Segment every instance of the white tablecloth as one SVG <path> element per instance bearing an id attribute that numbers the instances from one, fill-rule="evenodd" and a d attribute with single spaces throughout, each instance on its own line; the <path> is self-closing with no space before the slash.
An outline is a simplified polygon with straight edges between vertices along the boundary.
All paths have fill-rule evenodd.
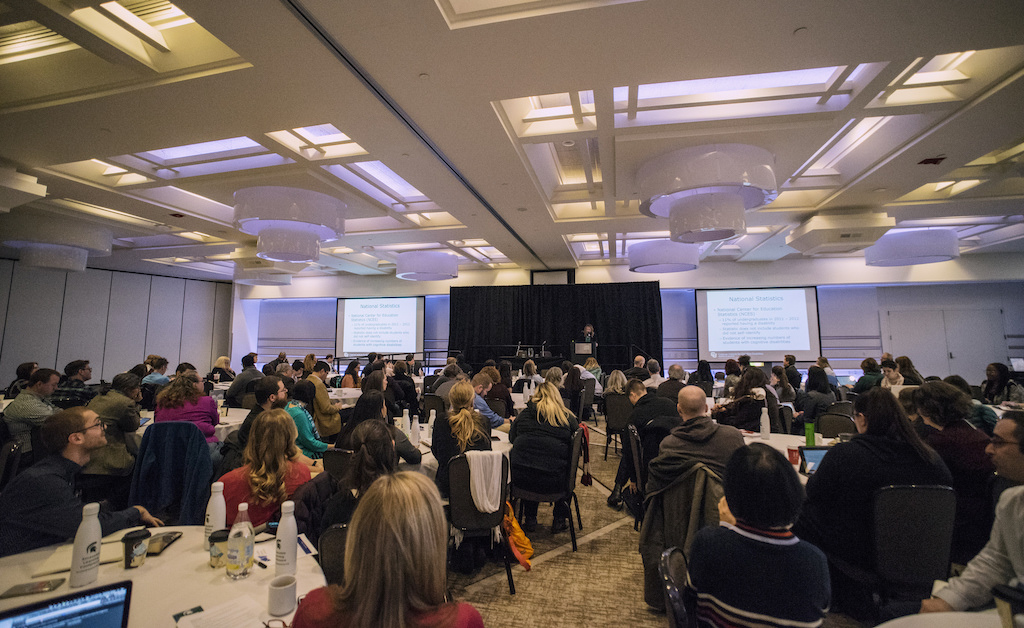
<path id="1" fill-rule="evenodd" d="M 209 609 L 238 597 L 247 596 L 259 607 L 261 619 L 266 621 L 272 618 L 266 611 L 269 582 L 275 577 L 273 540 L 256 545 L 256 555 L 268 557 L 268 569 L 254 568 L 252 574 L 244 580 L 232 581 L 226 575 L 224 568 L 214 569 L 208 565 L 208 552 L 202 548 L 203 528 L 196 525 L 156 529 L 150 531 L 178 530 L 185 534 L 158 556 L 150 556 L 141 567 L 131 570 L 123 569 L 123 562 L 100 565 L 98 580 L 87 588 L 129 579 L 133 584 L 130 612 L 130 626 L 144 628 L 175 625 L 172 615 L 199 606 Z M 49 547 L 0 559 L 0 591 L 20 583 L 66 577 L 67 573 L 32 578 L 31 573 L 49 557 L 55 547 Z M 326 584 L 323 574 L 314 557 L 305 555 L 300 551 L 296 576 L 298 584 L 297 592 L 300 596 Z M 52 592 L 0 600 L 0 610 L 68 594 L 70 585 L 66 582 Z M 290 621 L 291 615 L 280 618 Z"/>
<path id="2" fill-rule="evenodd" d="M 945 613 L 932 613 L 911 615 L 899 618 L 880 624 L 877 628 L 998 628 L 1002 626 L 999 616 L 994 612 L 973 613 L 969 612 L 949 612 Z"/>
<path id="3" fill-rule="evenodd" d="M 770 434 L 769 440 L 762 440 L 759 434 L 744 432 L 743 433 L 746 444 L 761 443 L 767 444 L 779 451 L 788 459 L 788 449 L 795 448 L 806 445 L 806 441 L 805 436 L 799 435 L 778 434 L 774 433 Z M 798 473 L 801 482 L 806 484 L 807 476 Z M 795 464 L 794 468 L 799 470 L 799 464 Z"/>

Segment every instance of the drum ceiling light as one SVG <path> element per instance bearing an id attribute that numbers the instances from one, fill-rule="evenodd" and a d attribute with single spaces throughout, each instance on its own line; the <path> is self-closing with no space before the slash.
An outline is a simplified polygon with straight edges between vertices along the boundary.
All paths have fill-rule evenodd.
<path id="1" fill-rule="evenodd" d="M 627 252 L 630 266 L 630 271 L 642 273 L 658 273 L 681 272 L 693 270 L 699 266 L 699 245 L 674 242 L 667 240 L 652 240 L 634 244 L 629 247 Z"/>
<path id="2" fill-rule="evenodd" d="M 648 161 L 638 170 L 637 179 L 643 200 L 639 210 L 650 217 L 670 218 L 671 241 L 690 243 L 723 240 L 745 233 L 745 212 L 771 203 L 778 195 L 771 153 L 758 147 L 741 144 L 716 144 L 680 149 Z"/>
<path id="3" fill-rule="evenodd" d="M 291 284 L 291 275 L 287 273 L 273 273 L 263 270 L 244 269 L 236 266 L 233 275 L 233 282 L 239 284 L 257 286 L 282 286 Z"/>
<path id="4" fill-rule="evenodd" d="M 927 229 L 922 230 L 887 232 L 873 245 L 864 249 L 866 265 L 880 267 L 904 266 L 934 263 L 953 260 L 959 257 L 958 237 L 956 231 L 951 229 Z"/>
<path id="5" fill-rule="evenodd" d="M 235 207 L 234 221 L 237 228 L 244 233 L 257 236 L 257 256 L 267 260 L 285 262 L 312 262 L 318 260 L 321 243 L 336 240 L 344 234 L 344 210 L 348 207 L 345 203 L 329 195 L 298 188 L 271 186 L 261 186 L 241 189 L 234 193 Z"/>
<path id="6" fill-rule="evenodd" d="M 41 218 L 25 210 L 16 210 L 4 219 L 4 245 L 19 249 L 21 265 L 77 272 L 85 271 L 88 256 L 104 257 L 111 255 L 112 234 L 109 230 L 87 222 L 64 218 L 58 220 Z"/>
<path id="7" fill-rule="evenodd" d="M 455 279 L 458 275 L 458 258 L 453 254 L 444 251 L 435 250 L 411 251 L 402 253 L 397 256 L 396 278 L 414 281 L 441 281 Z"/>

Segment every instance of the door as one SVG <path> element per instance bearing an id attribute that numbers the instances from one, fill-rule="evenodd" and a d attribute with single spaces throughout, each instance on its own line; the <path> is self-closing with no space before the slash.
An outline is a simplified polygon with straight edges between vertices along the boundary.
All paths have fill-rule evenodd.
<path id="1" fill-rule="evenodd" d="M 970 383 L 976 385 L 984 379 L 984 373 L 986 365 L 993 362 L 1007 363 L 1008 348 L 1003 323 L 1002 311 L 997 309 L 989 310 L 945 310 L 944 315 L 950 374 L 957 374 L 963 377 Z"/>
<path id="2" fill-rule="evenodd" d="M 910 357 L 918 371 L 925 377 L 933 375 L 946 378 L 950 373 L 946 337 L 946 329 L 942 310 L 888 311 L 889 335 L 889 351 L 895 356 L 905 355 Z"/>

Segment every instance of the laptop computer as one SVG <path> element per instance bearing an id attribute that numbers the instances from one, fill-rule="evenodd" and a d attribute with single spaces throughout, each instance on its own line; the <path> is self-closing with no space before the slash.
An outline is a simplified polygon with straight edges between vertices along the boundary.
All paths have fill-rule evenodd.
<path id="1" fill-rule="evenodd" d="M 830 447 L 826 446 L 802 446 L 799 447 L 800 461 L 800 465 L 799 472 L 808 476 L 812 475 L 816 470 Z"/>
<path id="2" fill-rule="evenodd" d="M 36 626 L 50 628 L 61 628 L 75 626 L 88 626 L 92 628 L 127 628 L 132 584 L 129 580 L 89 589 L 75 591 L 66 595 L 48 599 L 0 612 L 0 628 L 18 628 L 28 626 Z"/>

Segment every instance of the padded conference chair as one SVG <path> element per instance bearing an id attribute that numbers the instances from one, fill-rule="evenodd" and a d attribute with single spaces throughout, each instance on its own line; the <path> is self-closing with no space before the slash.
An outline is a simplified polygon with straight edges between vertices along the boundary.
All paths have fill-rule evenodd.
<path id="1" fill-rule="evenodd" d="M 826 411 L 831 413 L 844 415 L 852 418 L 853 414 L 853 405 L 852 401 L 837 401 L 829 406 Z"/>
<path id="2" fill-rule="evenodd" d="M 444 401 L 441 396 L 431 393 L 423 395 L 421 407 L 421 413 L 422 417 L 429 419 L 430 411 L 435 410 L 436 414 L 435 418 L 444 418 L 446 413 Z"/>
<path id="3" fill-rule="evenodd" d="M 843 433 L 857 433 L 856 425 L 851 417 L 845 415 L 827 412 L 817 418 L 817 431 L 821 433 L 823 438 L 834 438 Z"/>
<path id="4" fill-rule="evenodd" d="M 504 400 L 489 398 L 485 398 L 486 405 L 499 416 L 503 418 L 508 418 L 509 414 Z"/>
<path id="5" fill-rule="evenodd" d="M 618 453 L 618 444 L 624 442 L 622 437 L 628 425 L 633 408 L 627 395 L 611 393 L 604 396 L 605 406 L 606 432 L 607 432 L 604 459 L 607 460 L 609 442 L 615 441 L 615 452 Z"/>
<path id="6" fill-rule="evenodd" d="M 320 565 L 328 585 L 342 585 L 344 581 L 344 567 L 345 549 L 347 537 L 347 524 L 333 524 L 320 535 L 318 549 Z"/>
<path id="7" fill-rule="evenodd" d="M 9 440 L 0 447 L 0 490 L 2 490 L 7 484 L 18 472 L 21 458 L 21 448 L 19 443 L 15 440 Z"/>
<path id="8" fill-rule="evenodd" d="M 425 391 L 430 389 L 430 388 L 439 376 L 437 375 L 425 375 L 423 378 L 423 390 Z"/>
<path id="9" fill-rule="evenodd" d="M 580 394 L 579 418 L 580 422 L 587 420 L 593 413 L 593 406 L 597 380 L 593 379 L 588 379 L 584 381 L 584 387 Z M 596 415 L 594 417 L 595 425 L 597 422 Z"/>
<path id="10" fill-rule="evenodd" d="M 356 453 L 351 450 L 334 448 L 336 449 L 327 449 L 322 456 L 325 471 L 335 480 L 341 480 L 350 466 L 352 457 Z"/>
<path id="11" fill-rule="evenodd" d="M 205 519 L 205 509 L 209 499 L 212 474 L 210 451 L 204 436 L 195 424 L 183 421 L 173 421 L 150 425 L 144 434 L 138 451 L 128 503 L 141 505 L 169 525 L 202 525 Z"/>
<path id="12" fill-rule="evenodd" d="M 671 547 L 662 553 L 659 564 L 659 572 L 662 582 L 665 599 L 665 607 L 670 628 L 689 628 L 688 615 L 687 609 L 684 604 L 684 596 L 683 592 L 687 576 L 687 564 L 684 552 L 677 547 Z"/>
<path id="13" fill-rule="evenodd" d="M 949 571 L 949 560 L 956 506 L 955 492 L 951 487 L 935 485 L 903 485 L 882 487 L 876 491 L 873 504 L 874 571 L 868 571 L 830 556 L 830 567 L 873 590 L 877 613 L 893 602 L 919 600 L 929 596 L 934 581 L 947 579 Z"/>
<path id="14" fill-rule="evenodd" d="M 642 446 L 638 431 L 635 425 L 629 424 L 626 429 L 629 439 L 629 444 L 633 461 L 634 470 L 634 476 L 637 480 L 636 487 L 639 494 L 638 506 L 633 514 L 634 516 L 634 530 L 638 530 L 642 522 L 644 511 L 643 505 L 645 500 L 646 474 L 643 473 L 644 469 L 642 463 Z"/>
<path id="15" fill-rule="evenodd" d="M 567 500 L 571 506 L 575 502 L 576 521 L 580 530 L 583 528 L 579 504 L 575 491 L 577 473 L 583 445 L 583 430 L 581 427 L 573 434 L 569 468 L 567 474 L 565 488 L 557 493 L 537 493 L 518 488 L 513 484 L 511 488 L 511 498 L 519 500 L 518 513 L 518 519 L 523 521 L 523 500 L 542 502 L 546 503 Z M 573 551 L 577 551 L 576 529 L 574 525 L 571 509 L 568 519 Z"/>
<path id="16" fill-rule="evenodd" d="M 464 453 L 451 458 L 449 462 L 449 520 L 452 528 L 460 530 L 465 538 L 478 537 L 490 537 L 495 526 L 500 528 L 503 521 L 505 505 L 509 495 L 508 482 L 510 470 L 508 458 L 503 455 L 500 480 L 501 496 L 498 510 L 491 513 L 483 513 L 477 510 L 471 491 L 469 461 Z M 512 574 L 510 556 L 511 550 L 502 528 L 500 540 L 510 593 L 515 596 L 515 587 Z"/>
<path id="17" fill-rule="evenodd" d="M 792 427 L 794 419 L 794 412 L 792 407 L 784 405 L 780 405 L 780 412 L 783 428 L 785 434 L 792 434 Z"/>

